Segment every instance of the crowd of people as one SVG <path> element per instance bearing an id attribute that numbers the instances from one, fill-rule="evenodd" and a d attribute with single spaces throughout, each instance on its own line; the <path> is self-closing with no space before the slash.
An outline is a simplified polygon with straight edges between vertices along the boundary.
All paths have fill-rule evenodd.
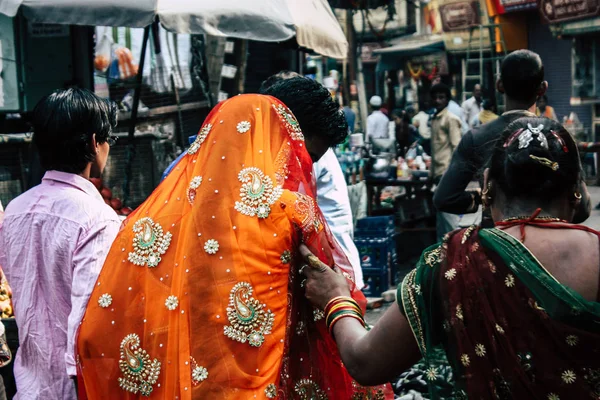
<path id="1" fill-rule="evenodd" d="M 116 106 L 83 89 L 59 90 L 42 99 L 33 112 L 34 142 L 46 172 L 42 183 L 10 202 L 0 222 L 0 263 L 11 285 L 20 345 L 14 368 L 18 399 L 112 399 L 139 396 L 167 399 L 393 399 L 390 381 L 422 358 L 426 364 L 431 398 L 482 399 L 579 399 L 600 397 L 599 325 L 600 315 L 600 233 L 578 224 L 590 215 L 590 201 L 575 140 L 559 123 L 549 118 L 543 63 L 537 54 L 522 49 L 505 57 L 496 89 L 505 96 L 506 111 L 498 117 L 478 86 L 461 108 L 452 100 L 450 88 L 440 82 L 431 88 L 432 113 L 426 107 L 392 111 L 393 130 L 380 98 L 372 97 L 366 137 L 373 141 L 393 136 L 401 150 L 419 141 L 431 151 L 440 242 L 424 251 L 417 265 L 398 287 L 397 300 L 373 328 L 364 323 L 365 300 L 357 249 L 352 242 L 352 221 L 345 181 L 331 148 L 347 139 L 351 114 L 333 100 L 328 90 L 311 79 L 284 72 L 266 80 L 258 94 L 241 95 L 216 105 L 191 144 L 168 170 L 157 188 L 123 223 L 89 180 L 100 175 L 106 164 L 117 120 Z M 442 394 L 436 384 L 439 371 L 433 354 L 441 348 L 455 373 L 452 394 Z M 482 225 L 456 230 L 456 215 L 474 212 L 484 206 Z M 468 183 L 480 180 L 482 190 L 467 190 Z"/>

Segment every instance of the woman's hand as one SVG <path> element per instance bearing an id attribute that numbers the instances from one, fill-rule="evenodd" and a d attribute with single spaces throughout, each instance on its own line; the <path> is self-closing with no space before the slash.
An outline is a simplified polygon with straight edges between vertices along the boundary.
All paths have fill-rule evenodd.
<path id="1" fill-rule="evenodd" d="M 334 298 L 340 296 L 350 296 L 350 290 L 346 279 L 339 271 L 336 266 L 332 269 L 317 258 L 310 251 L 305 245 L 301 245 L 299 249 L 302 256 L 306 264 L 301 269 L 301 273 L 306 277 L 305 288 L 306 296 L 313 305 L 323 310 L 329 301 Z"/>

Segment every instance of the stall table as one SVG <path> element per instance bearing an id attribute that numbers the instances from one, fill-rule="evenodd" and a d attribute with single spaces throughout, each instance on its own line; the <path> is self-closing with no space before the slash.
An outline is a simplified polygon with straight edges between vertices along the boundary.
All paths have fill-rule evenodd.
<path id="1" fill-rule="evenodd" d="M 370 217 L 380 209 L 380 207 L 374 207 L 373 204 L 379 204 L 381 195 L 382 189 L 386 187 L 403 187 L 406 191 L 405 197 L 409 199 L 414 196 L 420 198 L 426 197 L 429 202 L 432 196 L 431 187 L 432 189 L 432 183 L 430 179 L 423 180 L 417 179 L 394 179 L 392 180 L 388 179 L 366 178 L 367 194 L 367 212 Z"/>

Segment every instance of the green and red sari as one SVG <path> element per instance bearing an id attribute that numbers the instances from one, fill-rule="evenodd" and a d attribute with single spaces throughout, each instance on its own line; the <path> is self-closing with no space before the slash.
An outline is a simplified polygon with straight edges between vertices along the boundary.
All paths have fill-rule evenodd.
<path id="1" fill-rule="evenodd" d="M 541 400 L 600 399 L 600 303 L 587 301 L 576 292 L 558 282 L 520 241 L 499 229 L 479 229 L 472 227 L 451 234 L 442 244 L 431 247 L 424 252 L 416 269 L 408 274 L 399 289 L 399 299 L 427 364 L 426 378 L 434 383 L 439 372 L 434 360 L 435 347 L 442 346 L 454 371 L 455 387 L 453 399 L 537 399 Z M 432 383 L 429 392 L 434 399 L 441 397 Z"/>

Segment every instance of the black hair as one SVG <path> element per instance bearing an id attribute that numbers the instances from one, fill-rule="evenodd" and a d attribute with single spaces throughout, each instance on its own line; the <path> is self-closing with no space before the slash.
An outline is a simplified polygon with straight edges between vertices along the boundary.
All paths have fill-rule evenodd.
<path id="1" fill-rule="evenodd" d="M 405 111 L 399 108 L 394 108 L 390 114 L 390 116 L 392 116 L 403 117 L 405 113 L 403 112 Z"/>
<path id="2" fill-rule="evenodd" d="M 338 104 L 333 99 L 328 89 L 312 79 L 300 77 L 281 80 L 272 86 L 267 88 L 261 93 L 275 97 L 284 103 L 292 112 L 296 118 L 305 136 L 317 136 L 326 140 L 330 147 L 336 146 L 344 141 L 348 134 L 348 127 L 345 117 Z"/>
<path id="3" fill-rule="evenodd" d="M 262 83 L 259 89 L 259 94 L 266 94 L 267 90 L 277 83 L 283 80 L 302 76 L 294 71 L 287 70 L 283 70 L 269 77 L 264 81 Z"/>
<path id="4" fill-rule="evenodd" d="M 87 89 L 72 88 L 64 90 L 58 90 L 40 100 L 33 111 L 32 119 L 34 132 L 33 141 L 39 153 L 42 166 L 47 170 L 54 170 L 73 173 L 81 173 L 86 167 L 88 163 L 94 161 L 96 154 L 95 150 L 92 146 L 92 138 L 95 133 L 96 143 L 101 144 L 107 142 L 112 131 L 117 126 L 117 107 L 115 103 L 101 98 Z"/>
<path id="5" fill-rule="evenodd" d="M 490 178 L 496 182 L 509 201 L 515 197 L 530 198 L 546 203 L 568 191 L 572 191 L 574 187 L 579 181 L 582 169 L 576 144 L 570 133 L 561 124 L 546 118 L 523 117 L 513 122 L 506 128 L 496 145 L 490 161 Z M 525 141 L 521 144 L 520 137 L 528 130 L 533 134 L 527 145 Z M 545 141 L 536 132 L 539 126 Z"/>
<path id="6" fill-rule="evenodd" d="M 501 65 L 501 79 L 505 92 L 508 97 L 518 101 L 534 103 L 537 97 L 537 93 L 544 79 L 544 69 L 542 61 L 538 54 L 528 50 L 517 50 L 506 56 Z"/>
<path id="7" fill-rule="evenodd" d="M 446 94 L 448 100 L 451 100 L 451 92 L 450 88 L 446 85 L 442 83 L 438 83 L 438 84 L 432 86 L 430 92 L 431 97 L 435 97 L 436 94 L 441 93 Z"/>
<path id="8" fill-rule="evenodd" d="M 482 101 L 482 108 L 489 111 L 493 110 L 494 106 L 494 102 L 490 99 L 488 98 L 484 98 Z"/>

